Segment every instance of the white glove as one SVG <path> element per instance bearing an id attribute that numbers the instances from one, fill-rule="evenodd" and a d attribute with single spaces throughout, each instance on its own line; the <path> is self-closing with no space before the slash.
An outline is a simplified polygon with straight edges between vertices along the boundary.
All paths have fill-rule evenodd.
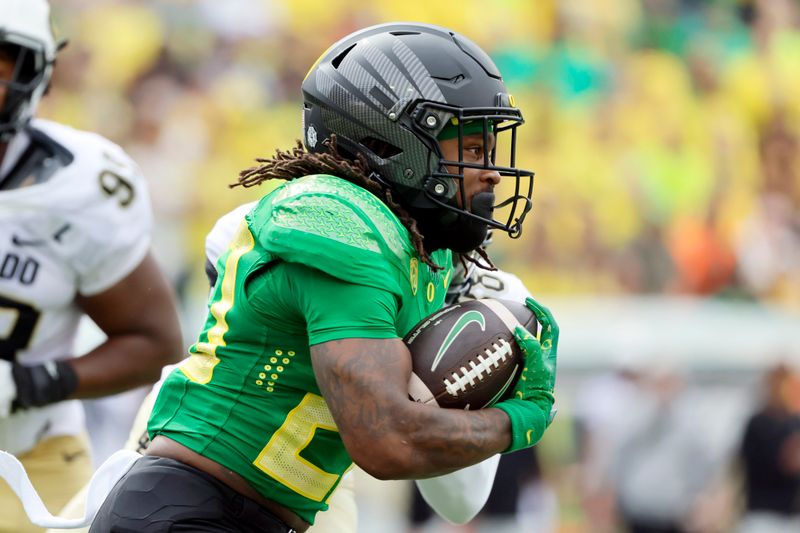
<path id="1" fill-rule="evenodd" d="M 5 360 L 0 360 L 0 418 L 5 418 L 9 416 L 11 412 L 12 402 L 17 398 L 17 387 L 12 372 L 12 364 Z"/>

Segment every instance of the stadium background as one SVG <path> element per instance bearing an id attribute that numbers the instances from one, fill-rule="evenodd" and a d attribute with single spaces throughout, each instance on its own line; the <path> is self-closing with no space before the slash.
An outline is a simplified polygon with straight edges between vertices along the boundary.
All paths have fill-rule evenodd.
<path id="1" fill-rule="evenodd" d="M 520 166 L 535 169 L 534 209 L 519 243 L 498 238 L 491 251 L 498 265 L 519 275 L 535 295 L 550 304 L 562 325 L 559 421 L 541 445 L 545 477 L 558 496 L 560 531 L 590 531 L 577 487 L 580 475 L 572 423 L 591 378 L 622 368 L 670 370 L 681 375 L 698 399 L 694 413 L 706 427 L 720 465 L 731 457 L 744 416 L 756 405 L 760 374 L 777 359 L 800 362 L 800 216 L 800 8 L 795 0 L 574 0 L 400 0 L 369 3 L 353 0 L 60 0 L 53 3 L 57 34 L 70 40 L 58 60 L 53 92 L 43 102 L 42 115 L 108 136 L 129 151 L 149 179 L 156 216 L 155 251 L 180 293 L 187 337 L 196 332 L 204 300 L 203 237 L 220 214 L 265 192 L 264 188 L 229 190 L 239 171 L 300 137 L 299 85 L 308 68 L 330 43 L 361 26 L 393 20 L 411 20 L 446 25 L 472 38 L 494 58 L 526 116 L 519 147 Z M 364 518 L 393 516 L 402 528 L 402 489 L 385 489 L 389 505 L 368 497 Z"/>

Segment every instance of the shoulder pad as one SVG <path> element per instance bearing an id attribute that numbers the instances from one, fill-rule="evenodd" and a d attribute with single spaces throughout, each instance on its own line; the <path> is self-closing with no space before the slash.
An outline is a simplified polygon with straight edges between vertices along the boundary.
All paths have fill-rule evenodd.
<path id="1" fill-rule="evenodd" d="M 270 253 L 285 260 L 303 263 L 346 281 L 384 288 L 395 283 L 398 271 L 405 273 L 408 259 L 413 252 L 407 231 L 398 219 L 382 201 L 364 189 L 345 180 L 328 175 L 315 175 L 301 178 L 285 184 L 263 199 L 248 216 L 251 230 L 261 245 Z M 399 292 L 399 284 L 390 288 Z"/>
<path id="2" fill-rule="evenodd" d="M 72 159 L 58 169 L 48 181 L 28 188 L 35 197 L 36 209 L 49 214 L 48 219 L 60 228 L 67 228 L 59 242 L 59 253 L 74 266 L 79 279 L 79 288 L 83 294 L 93 294 L 111 286 L 129 274 L 139 263 L 149 249 L 152 215 L 147 186 L 139 168 L 119 146 L 96 134 L 81 131 L 44 120 L 36 120 L 30 125 L 72 155 Z"/>

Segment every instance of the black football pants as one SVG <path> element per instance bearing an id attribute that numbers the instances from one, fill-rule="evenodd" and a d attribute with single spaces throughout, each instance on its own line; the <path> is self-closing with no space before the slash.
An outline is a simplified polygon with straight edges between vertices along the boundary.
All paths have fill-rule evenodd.
<path id="1" fill-rule="evenodd" d="M 152 456 L 142 456 L 114 487 L 101 507 L 90 528 L 90 533 L 234 532 L 251 533 L 289 533 L 294 531 L 263 507 L 238 493 L 208 474 L 175 460 Z"/>

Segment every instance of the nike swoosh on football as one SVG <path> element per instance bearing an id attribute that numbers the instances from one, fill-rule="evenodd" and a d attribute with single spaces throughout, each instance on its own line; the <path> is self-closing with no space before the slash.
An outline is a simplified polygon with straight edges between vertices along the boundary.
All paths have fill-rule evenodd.
<path id="1" fill-rule="evenodd" d="M 434 359 L 430 371 L 434 371 L 446 352 L 453 343 L 459 334 L 470 324 L 474 322 L 479 324 L 482 330 L 485 331 L 485 318 L 483 314 L 478 311 L 470 310 L 462 315 L 452 327 L 438 351 Z"/>
<path id="2" fill-rule="evenodd" d="M 47 239 L 23 239 L 14 234 L 12 237 L 12 243 L 17 246 L 41 246 L 47 243 Z"/>

